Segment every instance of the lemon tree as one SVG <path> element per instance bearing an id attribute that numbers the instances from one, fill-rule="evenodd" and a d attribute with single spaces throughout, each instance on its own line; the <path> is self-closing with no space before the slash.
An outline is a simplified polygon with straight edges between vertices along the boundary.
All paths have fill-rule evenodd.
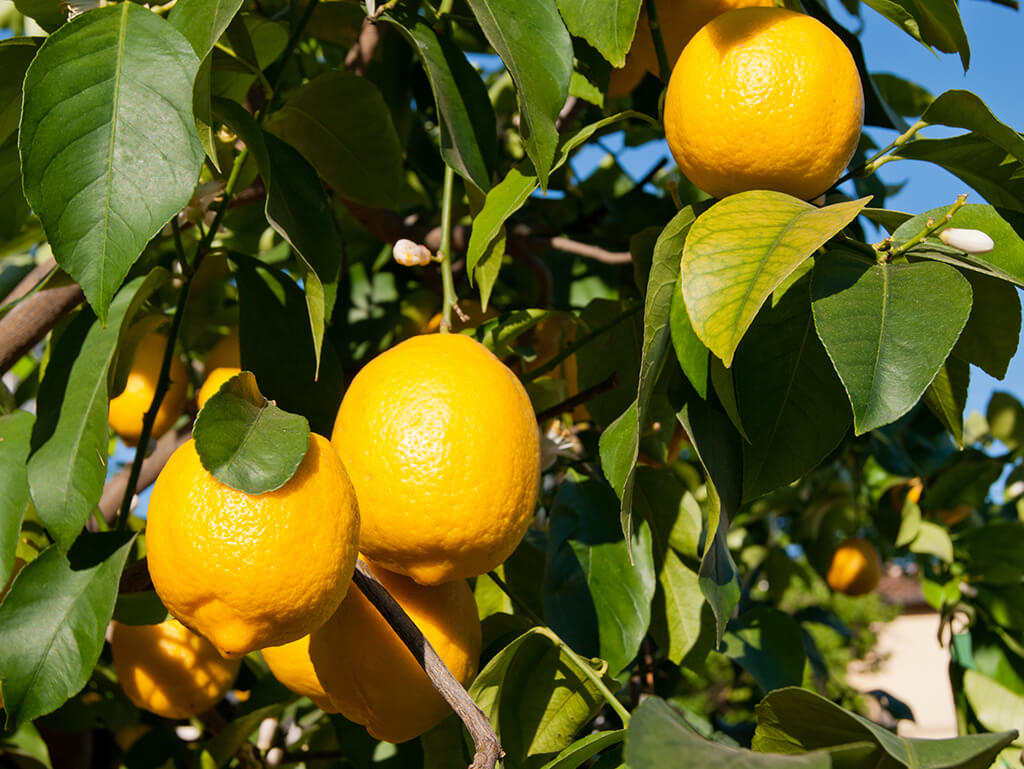
<path id="1" fill-rule="evenodd" d="M 956 2 L 845 3 L 843 12 L 814 0 L 364 0 L 178 0 L 169 3 L 0 1 L 0 765 L 158 767 L 393 767 L 542 769 L 676 767 L 1020 769 L 1024 711 L 1024 404 L 1009 365 L 1020 343 L 1024 250 L 1024 138 L 959 82 L 935 95 L 865 53 L 858 30 L 875 18 L 906 33 L 903 43 L 968 69 L 972 48 Z M 893 596 L 909 595 L 938 621 L 956 722 L 940 740 L 907 738 L 914 692 L 857 690 L 846 666 L 871 656 L 879 628 L 899 615 Z M 949 171 L 969 193 L 930 211 L 899 211 L 879 168 L 904 168 L 912 188 L 921 162 Z M 977 371 L 1004 382 L 981 413 L 966 406 Z M 608 147 L 621 145 L 664 157 L 639 177 Z"/>

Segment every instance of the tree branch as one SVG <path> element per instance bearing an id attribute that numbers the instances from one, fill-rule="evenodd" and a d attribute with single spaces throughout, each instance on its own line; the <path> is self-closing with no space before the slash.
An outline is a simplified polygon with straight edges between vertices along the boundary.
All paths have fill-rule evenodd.
<path id="1" fill-rule="evenodd" d="M 453 708 L 466 727 L 474 742 L 475 750 L 474 761 L 469 769 L 494 769 L 496 762 L 505 755 L 494 730 L 484 714 L 447 668 L 431 645 L 401 607 L 374 576 L 367 565 L 360 559 L 357 563 L 353 581 L 394 630 L 422 667 L 435 688 Z"/>
<path id="2" fill-rule="evenodd" d="M 382 31 L 373 17 L 366 17 L 363 22 L 356 43 L 349 49 L 344 62 L 344 66 L 349 72 L 361 76 L 365 75 L 375 52 L 380 42 Z"/>
<path id="3" fill-rule="evenodd" d="M 40 291 L 24 300 L 8 312 L 0 321 L 0 375 L 5 373 L 36 344 L 43 339 L 56 323 L 84 300 L 84 295 L 77 283 Z"/>

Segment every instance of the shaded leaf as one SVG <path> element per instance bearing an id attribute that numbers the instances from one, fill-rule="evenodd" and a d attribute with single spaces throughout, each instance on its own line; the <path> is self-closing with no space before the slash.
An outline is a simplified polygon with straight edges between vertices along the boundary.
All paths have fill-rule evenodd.
<path id="1" fill-rule="evenodd" d="M 970 314 L 971 300 L 970 285 L 955 269 L 940 263 L 872 264 L 844 250 L 834 250 L 818 263 L 812 285 L 814 319 L 817 331 L 846 390 L 853 409 L 855 431 L 859 435 L 895 421 L 918 402 L 948 356 Z"/>
<path id="2" fill-rule="evenodd" d="M 809 280 L 805 278 L 789 290 L 775 306 L 763 308 L 738 348 L 734 365 L 737 399 L 748 442 L 743 445 L 744 498 L 754 498 L 791 482 L 813 468 L 837 446 L 853 421 L 842 385 L 815 331 L 809 294 Z"/>
<path id="3" fill-rule="evenodd" d="M 16 236 L 28 218 L 30 211 L 23 194 L 18 151 L 16 136 L 12 136 L 0 146 L 0 242 L 6 241 Z"/>
<path id="4" fill-rule="evenodd" d="M 67 551 L 100 500 L 106 475 L 107 446 L 108 384 L 110 367 L 117 352 L 123 329 L 128 326 L 139 307 L 168 277 L 167 271 L 156 267 L 149 276 L 132 280 L 119 291 L 111 304 L 105 328 L 88 309 L 77 315 L 53 347 L 49 364 L 38 393 L 39 418 L 35 422 L 32 437 L 32 453 L 27 465 L 28 479 L 37 514 L 62 551 Z"/>
<path id="5" fill-rule="evenodd" d="M 699 396 L 703 399 L 707 397 L 707 388 L 710 352 L 697 336 L 693 329 L 682 292 L 682 279 L 680 274 L 672 297 L 669 320 L 673 347 L 682 370 Z"/>
<path id="6" fill-rule="evenodd" d="M 267 123 L 267 129 L 299 151 L 336 193 L 367 205 L 394 208 L 402 180 L 402 152 L 389 110 L 376 86 L 367 79 L 346 72 L 332 71 L 320 75 L 289 94 L 284 104 Z"/>
<path id="7" fill-rule="evenodd" d="M 0 82 L 0 145 L 4 144 L 17 131 L 22 109 L 22 85 L 27 68 L 38 50 L 41 40 L 37 38 L 25 37 L 15 37 L 0 41 L 0 71 L 4 72 L 4 77 Z"/>
<path id="8" fill-rule="evenodd" d="M 585 40 L 594 48 L 614 67 L 623 67 L 627 53 L 631 47 L 639 16 L 642 0 L 558 0 L 558 8 L 570 33 Z"/>
<path id="9" fill-rule="evenodd" d="M 168 15 L 168 20 L 189 42 L 200 61 L 209 54 L 234 17 L 242 4 L 242 0 L 178 0 Z"/>
<path id="10" fill-rule="evenodd" d="M 497 153 L 497 129 L 493 108 L 482 78 L 448 36 L 440 36 L 420 17 L 399 6 L 390 11 L 386 19 L 394 21 L 407 35 L 422 59 L 434 96 L 441 128 L 441 151 L 447 165 L 482 191 L 489 190 Z"/>
<path id="11" fill-rule="evenodd" d="M 555 155 L 558 138 L 555 122 L 567 98 L 573 60 L 571 39 L 554 3 L 549 0 L 468 0 L 469 5 L 487 39 L 501 59 L 515 83 L 520 115 L 519 128 L 528 154 L 537 172 L 541 187 L 545 188 Z"/>
<path id="12" fill-rule="evenodd" d="M 809 256 L 853 220 L 868 202 L 867 198 L 819 208 L 782 193 L 766 191 L 751 191 L 733 195 L 715 204 L 698 218 L 686 239 L 682 260 L 682 290 L 694 330 L 703 343 L 729 367 L 737 346 L 765 300 Z"/>
<path id="13" fill-rule="evenodd" d="M 284 485 L 295 473 L 308 449 L 310 439 L 309 424 L 304 417 L 283 411 L 263 396 L 252 373 L 244 371 L 230 379 L 206 402 L 195 423 L 194 432 L 196 450 L 204 467 L 218 481 L 234 489 L 253 495 L 273 491 Z"/>
<path id="14" fill-rule="evenodd" d="M 118 594 L 113 613 L 113 619 L 122 624 L 131 625 L 147 625 L 160 624 L 168 618 L 168 612 L 155 590 L 134 592 L 122 592 Z"/>
<path id="15" fill-rule="evenodd" d="M 68 13 L 67 5 L 61 0 L 15 0 L 14 5 L 20 13 L 33 19 L 45 30 L 52 33 L 66 22 Z"/>
<path id="16" fill-rule="evenodd" d="M 934 100 L 934 96 L 920 85 L 890 73 L 872 73 L 871 77 L 880 95 L 889 106 L 900 115 L 906 117 L 916 117 L 921 115 Z"/>
<path id="17" fill-rule="evenodd" d="M 0 417 L 0 586 L 6 583 L 13 570 L 21 526 L 25 511 L 30 502 L 26 463 L 29 453 L 31 432 L 35 417 L 30 413 L 20 410 Z"/>
<path id="18" fill-rule="evenodd" d="M 801 627 L 791 616 L 771 607 L 764 606 L 755 608 L 730 621 L 725 635 L 723 653 L 735 661 L 749 673 L 764 693 L 787 686 L 799 686 L 803 678 L 805 659 Z"/>
<path id="19" fill-rule="evenodd" d="M 981 273 L 966 271 L 965 276 L 971 284 L 973 301 L 970 317 L 953 350 L 953 355 L 962 360 L 978 366 L 994 378 L 1001 379 L 1005 377 L 1009 364 L 1015 353 L 1021 327 L 1021 305 L 1018 293 L 1014 286 L 1006 282 Z"/>
<path id="20" fill-rule="evenodd" d="M 82 688 L 93 671 L 103 647 L 105 631 L 112 615 L 119 579 L 134 536 L 120 533 L 82 534 L 66 558 L 57 547 L 51 547 L 24 568 L 0 607 L 0 673 L 8 728 L 53 711 Z"/>
<path id="21" fill-rule="evenodd" d="M 921 119 L 927 123 L 966 129 L 986 138 L 1012 155 L 1018 160 L 1024 161 L 1024 139 L 1016 131 L 998 120 L 978 96 L 966 90 L 949 90 L 939 95 L 922 114 Z"/>
<path id="22" fill-rule="evenodd" d="M 625 739 L 626 732 L 625 728 L 616 730 L 596 732 L 587 735 L 573 743 L 558 754 L 554 759 L 543 765 L 542 769 L 575 769 L 602 751 L 620 743 Z"/>
<path id="23" fill-rule="evenodd" d="M 963 426 L 963 416 L 966 405 L 970 375 L 970 368 L 969 364 L 951 355 L 944 363 L 923 396 L 923 402 L 949 431 L 958 448 L 964 448 Z"/>
<path id="24" fill-rule="evenodd" d="M 986 417 L 990 433 L 1013 451 L 1024 443 L 1024 407 L 1018 399 L 1009 393 L 997 391 L 990 398 L 986 411 Z"/>
<path id="25" fill-rule="evenodd" d="M 28 69 L 19 141 L 26 198 L 42 221 L 57 263 L 77 281 L 102 322 L 106 322 L 108 305 L 125 276 L 152 236 L 190 200 L 205 155 L 196 135 L 192 111 L 192 86 L 199 62 L 188 42 L 163 18 L 134 3 L 123 3 L 83 13 L 48 38 Z"/>

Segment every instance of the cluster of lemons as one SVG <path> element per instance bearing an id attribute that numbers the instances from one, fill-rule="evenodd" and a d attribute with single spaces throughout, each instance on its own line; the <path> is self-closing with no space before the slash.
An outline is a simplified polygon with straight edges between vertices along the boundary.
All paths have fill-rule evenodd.
<path id="1" fill-rule="evenodd" d="M 457 334 L 423 334 L 407 340 L 370 361 L 352 381 L 343 398 L 330 440 L 311 433 L 308 451 L 292 478 L 278 490 L 253 496 L 221 484 L 204 469 L 191 439 L 174 452 L 156 481 L 148 509 L 146 533 L 147 562 L 154 587 L 173 618 L 152 627 L 114 624 L 111 640 L 115 668 L 126 693 L 138 705 L 170 719 L 193 716 L 216 704 L 231 687 L 243 656 L 257 650 L 280 682 L 325 709 L 364 725 L 373 737 L 399 743 L 428 731 L 451 711 L 403 643 L 359 590 L 350 587 L 357 556 L 362 555 L 377 578 L 404 609 L 458 680 L 467 685 L 477 671 L 482 631 L 468 579 L 493 569 L 513 552 L 533 516 L 540 473 L 539 432 L 529 398 L 515 374 L 476 340 Z M 111 403 L 110 422 L 127 441 L 146 406 L 125 407 L 118 399 L 133 397 L 133 379 L 150 398 L 167 338 L 155 334 L 140 345 L 127 389 Z M 227 337 L 208 356 L 201 403 L 240 368 L 237 335 Z M 184 370 L 172 373 L 173 389 L 184 386 Z M 168 429 L 176 416 L 170 412 L 153 433 Z"/>

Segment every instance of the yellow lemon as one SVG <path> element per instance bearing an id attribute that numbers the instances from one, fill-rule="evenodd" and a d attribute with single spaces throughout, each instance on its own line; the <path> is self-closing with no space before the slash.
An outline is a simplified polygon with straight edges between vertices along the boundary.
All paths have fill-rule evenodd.
<path id="1" fill-rule="evenodd" d="M 540 470 L 539 432 L 528 396 L 516 376 L 482 344 L 460 334 L 426 334 L 410 338 L 373 359 L 355 376 L 341 403 L 331 438 L 354 484 L 362 516 L 360 545 L 367 556 L 387 569 L 408 575 L 422 584 L 435 584 L 481 574 L 505 560 L 519 543 L 533 515 Z"/>
<path id="2" fill-rule="evenodd" d="M 347 591 L 358 552 L 359 514 L 352 486 L 337 455 L 325 438 L 311 433 L 309 449 L 292 478 L 278 490 L 253 496 L 219 483 L 203 468 L 192 440 L 182 445 L 171 457 L 156 481 L 149 506 L 146 535 L 149 572 L 158 593 L 171 614 L 210 640 L 223 656 L 236 657 L 264 646 L 287 643 L 312 631 L 332 615 Z"/>
<path id="3" fill-rule="evenodd" d="M 826 577 L 827 583 L 832 590 L 852 596 L 860 596 L 874 591 L 879 583 L 882 567 L 880 556 L 874 545 L 864 538 L 848 538 L 834 551 Z"/>
<path id="4" fill-rule="evenodd" d="M 141 435 L 143 419 L 153 400 L 167 343 L 166 335 L 155 332 L 144 337 L 137 348 L 124 390 L 110 401 L 108 420 L 113 431 L 129 446 L 136 445 Z M 184 411 L 188 378 L 184 363 L 176 355 L 171 362 L 169 387 L 162 401 L 153 424 L 151 438 L 158 438 L 169 430 Z"/>
<path id="5" fill-rule="evenodd" d="M 203 383 L 197 395 L 197 406 L 202 409 L 208 399 L 217 392 L 218 392 L 222 385 L 236 375 L 241 372 L 241 368 L 229 367 L 218 367 L 209 373 Z"/>
<path id="6" fill-rule="evenodd" d="M 263 649 L 261 653 L 277 679 L 297 693 L 307 696 L 327 712 L 340 712 L 350 720 L 364 725 L 374 738 L 398 743 L 417 737 L 437 725 L 452 710 L 433 687 L 418 662 L 373 605 L 356 589 L 352 589 L 330 620 L 309 636 L 287 645 Z M 481 645 L 481 627 L 473 594 L 464 579 L 436 586 L 421 586 L 407 578 L 370 565 L 373 572 L 419 628 L 452 673 L 465 686 L 476 674 Z"/>

